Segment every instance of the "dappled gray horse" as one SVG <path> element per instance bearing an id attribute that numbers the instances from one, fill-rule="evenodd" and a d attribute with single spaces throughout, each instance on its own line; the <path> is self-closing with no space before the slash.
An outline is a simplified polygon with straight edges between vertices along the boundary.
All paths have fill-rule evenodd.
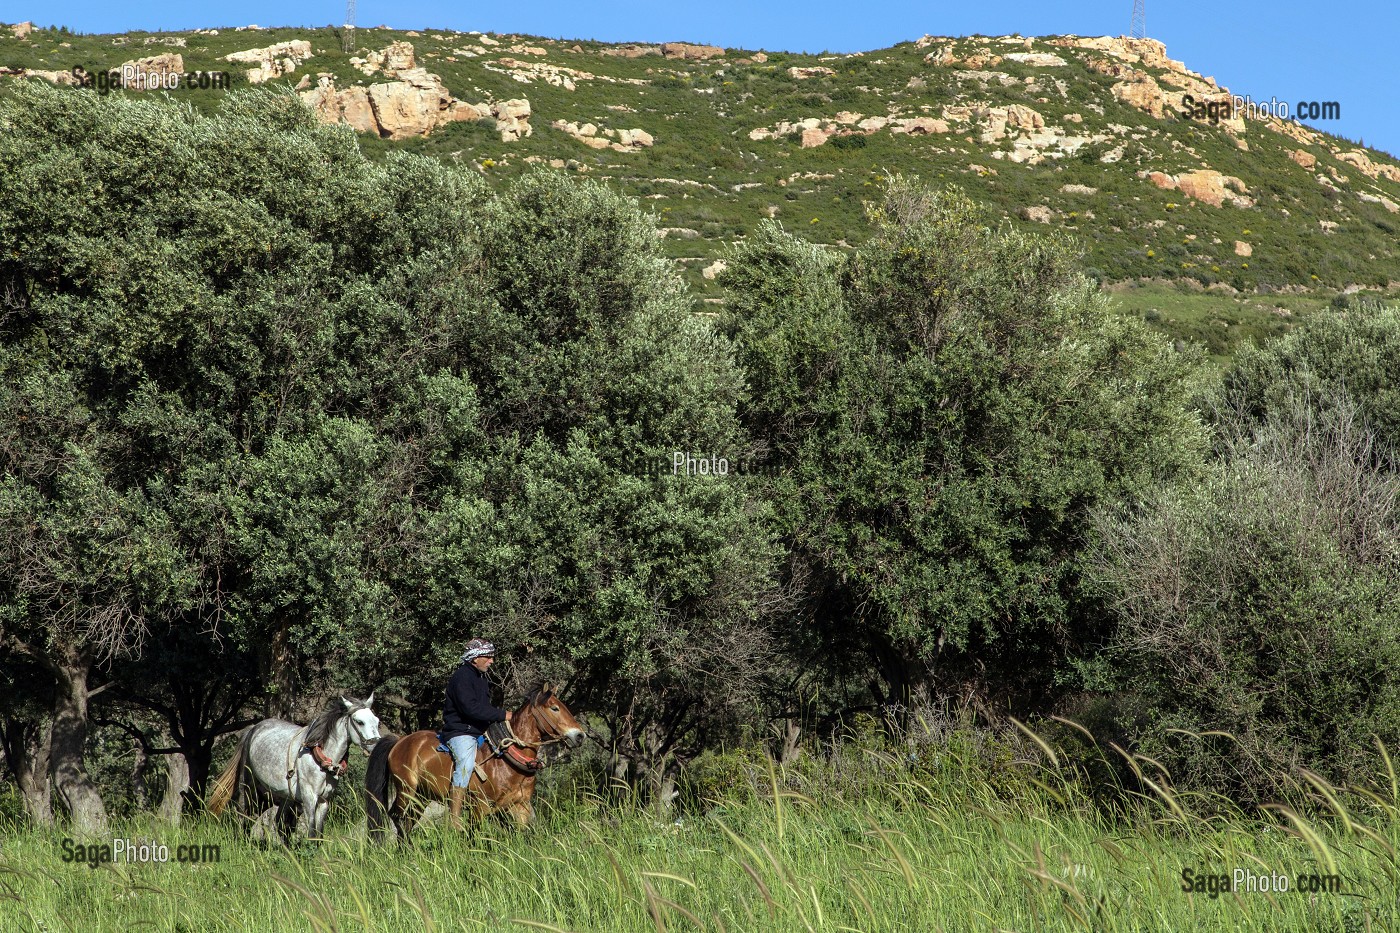
<path id="1" fill-rule="evenodd" d="M 214 784 L 208 803 L 210 812 L 219 816 L 231 800 L 236 800 L 237 813 L 257 819 L 269 806 L 277 805 L 280 818 L 294 805 L 298 808 L 297 830 L 312 839 L 320 838 L 332 794 L 348 768 L 348 751 L 352 740 L 366 752 L 380 738 L 379 721 L 372 711 L 373 694 L 365 701 L 342 697 L 331 698 L 322 712 L 305 727 L 281 719 L 265 719 L 246 730 L 233 757 Z"/>

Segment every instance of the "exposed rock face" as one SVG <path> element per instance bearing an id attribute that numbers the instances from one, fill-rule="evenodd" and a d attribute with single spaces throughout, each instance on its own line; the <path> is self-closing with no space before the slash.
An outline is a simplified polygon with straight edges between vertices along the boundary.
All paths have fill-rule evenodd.
<path id="1" fill-rule="evenodd" d="M 1140 63 L 1146 67 L 1189 73 L 1182 62 L 1170 59 L 1166 55 L 1165 45 L 1158 40 L 1146 38 L 1139 39 L 1120 36 L 1085 37 L 1067 36 L 1050 40 L 1050 44 L 1063 47 L 1089 49 L 1103 52 L 1111 56 L 1130 63 Z"/>
<path id="2" fill-rule="evenodd" d="M 1203 169 L 1174 176 L 1159 172 L 1149 172 L 1142 176 L 1156 186 L 1165 190 L 1178 190 L 1189 197 L 1215 207 L 1221 207 L 1227 200 L 1235 207 L 1253 207 L 1254 201 L 1246 196 L 1248 189 L 1239 178 L 1224 175 L 1216 170 Z"/>
<path id="3" fill-rule="evenodd" d="M 1023 219 L 1040 223 L 1050 223 L 1052 219 L 1053 214 L 1050 208 L 1042 205 L 1036 205 L 1022 207 L 1019 212 L 1019 216 Z"/>
<path id="4" fill-rule="evenodd" d="M 15 72 L 20 76 L 40 78 L 62 86 L 77 86 L 79 82 L 71 71 L 53 71 L 26 69 L 20 69 Z M 7 69 L 6 73 L 10 73 Z"/>
<path id="5" fill-rule="evenodd" d="M 937 133 L 946 133 L 950 131 L 949 124 L 944 120 L 925 117 L 915 117 L 917 118 L 897 119 L 890 121 L 890 130 L 891 134 L 907 133 L 913 135 L 925 135 Z"/>
<path id="6" fill-rule="evenodd" d="M 512 142 L 532 135 L 533 130 L 528 121 L 532 114 L 531 107 L 528 100 L 521 98 L 495 103 L 489 105 L 489 113 L 496 118 L 496 128 L 503 142 Z"/>
<path id="7" fill-rule="evenodd" d="M 702 270 L 702 277 L 708 280 L 713 280 L 728 267 L 726 261 L 721 259 L 716 261 Z"/>
<path id="8" fill-rule="evenodd" d="M 1038 67 L 1059 67 L 1068 65 L 1066 60 L 1056 55 L 1049 53 L 1009 53 L 1004 56 L 1005 60 Z"/>
<path id="9" fill-rule="evenodd" d="M 1006 107 L 1006 126 L 1028 130 L 1044 128 L 1046 124 L 1042 115 L 1031 108 L 1023 105 L 1015 104 Z"/>
<path id="10" fill-rule="evenodd" d="M 720 47 L 674 42 L 661 44 L 661 54 L 668 59 L 693 60 L 706 60 L 712 58 L 724 56 L 725 50 Z"/>
<path id="11" fill-rule="evenodd" d="M 1294 150 L 1289 153 L 1291 159 L 1296 163 L 1305 169 L 1312 169 L 1316 164 L 1316 157 L 1312 154 L 1304 150 Z"/>
<path id="12" fill-rule="evenodd" d="M 246 50 L 225 55 L 223 60 L 233 63 L 250 64 L 257 66 L 248 70 L 247 76 L 250 83 L 258 84 L 281 77 L 292 72 L 314 54 L 308 40 L 294 40 L 265 47 Z"/>
<path id="13" fill-rule="evenodd" d="M 660 46 L 631 44 L 621 46 L 604 48 L 599 50 L 600 54 L 632 59 L 652 55 L 659 56 L 663 54 Z"/>
<path id="14" fill-rule="evenodd" d="M 165 53 L 160 55 L 125 62 L 115 70 L 120 77 L 123 87 L 140 90 L 157 88 L 165 85 L 162 79 L 166 76 L 184 74 L 183 57 L 177 53 Z"/>
<path id="15" fill-rule="evenodd" d="M 809 128 L 802 130 L 800 144 L 802 148 L 812 148 L 823 145 L 828 141 L 828 135 L 821 128 Z"/>
<path id="16" fill-rule="evenodd" d="M 1135 72 L 1126 80 L 1112 85 L 1111 92 L 1116 100 L 1143 111 L 1156 118 L 1161 118 L 1165 113 L 1164 97 L 1161 87 L 1151 76 L 1144 73 Z"/>
<path id="17" fill-rule="evenodd" d="M 1077 184 L 1065 184 L 1059 189 L 1061 193 L 1076 194 L 1090 196 L 1098 194 L 1098 189 L 1094 187 Z"/>
<path id="18" fill-rule="evenodd" d="M 381 50 L 369 52 L 365 59 L 352 58 L 350 63 L 367 75 L 373 75 L 381 71 L 393 74 L 400 71 L 412 69 L 416 67 L 415 50 L 411 43 L 404 41 L 395 41 Z"/>
<path id="19" fill-rule="evenodd" d="M 28 37 L 33 30 L 33 26 L 32 22 L 27 21 L 22 23 L 16 24 L 10 27 L 13 38 L 23 39 Z"/>
<path id="20" fill-rule="evenodd" d="M 495 116 L 504 142 L 530 135 L 528 101 L 509 101 L 492 105 L 471 105 L 454 99 L 437 76 L 421 68 L 400 70 L 398 81 L 337 90 L 330 75 L 322 75 L 316 87 L 301 92 L 300 96 L 324 123 L 347 123 L 358 131 L 395 139 L 424 136 L 449 121 L 486 119 Z"/>
<path id="21" fill-rule="evenodd" d="M 833 75 L 836 73 L 833 69 L 822 66 L 800 67 L 794 66 L 788 68 L 788 72 L 791 77 L 798 80 Z"/>
<path id="22" fill-rule="evenodd" d="M 1352 165 L 1368 177 L 1373 178 L 1384 177 L 1392 181 L 1400 182 L 1400 170 L 1391 165 L 1373 163 L 1365 152 L 1360 150 L 1353 150 L 1336 155 L 1338 160 Z"/>
<path id="23" fill-rule="evenodd" d="M 618 130 L 610 128 L 601 129 L 593 123 L 578 124 L 557 119 L 551 125 L 575 138 L 579 142 L 594 149 L 608 149 L 624 152 L 633 152 L 654 146 L 654 137 L 642 129 L 628 129 Z"/>

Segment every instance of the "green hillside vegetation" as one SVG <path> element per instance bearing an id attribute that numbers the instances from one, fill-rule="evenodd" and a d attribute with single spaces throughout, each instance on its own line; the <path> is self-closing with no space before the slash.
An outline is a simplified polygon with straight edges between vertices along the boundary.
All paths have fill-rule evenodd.
<path id="1" fill-rule="evenodd" d="M 706 199 L 709 182 L 676 176 L 665 198 L 629 195 L 638 168 L 695 144 L 637 109 L 656 146 L 548 164 L 578 142 L 535 121 L 536 163 L 473 120 L 405 148 L 326 124 L 282 87 L 189 98 L 96 93 L 23 79 L 0 98 L 0 915 L 32 928 L 298 929 L 503 927 L 573 929 L 1381 929 L 1395 922 L 1400 796 L 1391 750 L 1400 748 L 1400 308 L 1369 293 L 1187 291 L 1172 277 L 1125 277 L 1110 293 L 1090 271 L 1096 247 L 1062 222 L 1022 224 L 988 194 L 1062 169 L 988 162 L 982 188 L 864 168 L 842 246 L 817 222 L 762 216 L 709 242 L 727 262 L 708 279 L 677 259 L 710 241 L 658 236 L 674 213 L 763 204 L 757 188 Z M 325 845 L 266 848 L 200 806 L 237 733 L 265 716 L 300 720 L 335 696 L 375 694 L 384 729 L 400 734 L 439 722 L 443 684 L 472 636 L 497 643 L 500 700 L 509 707 L 543 680 L 557 684 L 593 740 L 570 752 L 551 745 L 536 834 L 505 836 L 497 826 L 370 852 L 357 799 L 343 793 Z M 153 869 L 62 863 L 63 838 L 107 840 L 113 832 L 222 845 L 226 863 Z M 1215 877 L 1239 869 L 1287 875 L 1292 894 L 1181 890 L 1184 870 Z M 878 133 L 803 149 L 786 140 L 750 140 L 763 159 L 839 159 L 894 142 Z M 502 155 L 422 153 L 456 133 Z M 1099 183 L 1141 198 L 1163 190 L 1131 173 Z M 663 62 L 652 56 L 616 64 L 655 83 Z M 1262 207 L 1172 207 L 1211 220 Z M 675 453 L 735 468 L 678 471 Z M 1336 876 L 1335 888 L 1303 890 L 1307 874 Z M 954 146 L 939 133 L 898 143 Z"/>
<path id="2" fill-rule="evenodd" d="M 991 222 L 1062 229 L 1083 241 L 1089 277 L 1108 282 L 1159 281 L 1190 296 L 1181 283 L 1215 289 L 1234 302 L 1204 301 L 1199 310 L 1177 313 L 1124 291 L 1123 307 L 1173 336 L 1201 340 L 1218 356 L 1242 338 L 1259 338 L 1291 326 L 1292 316 L 1325 305 L 1343 288 L 1388 289 L 1396 275 L 1400 174 L 1367 175 L 1336 155 L 1361 149 L 1373 164 L 1394 167 L 1390 156 L 1320 133 L 1305 143 L 1252 120 L 1238 139 L 1221 126 L 1166 110 L 1159 118 L 1118 100 L 1110 89 L 1123 78 L 1094 70 L 1104 53 L 1054 44 L 1054 38 L 966 37 L 846 55 L 800 55 L 731 49 L 705 61 L 611 55 L 618 47 L 594 42 L 497 35 L 488 46 L 473 34 L 361 29 L 355 34 L 358 56 L 398 41 L 412 42 L 419 64 L 438 76 L 456 98 L 472 103 L 525 97 L 531 103 L 533 135 L 502 143 L 491 121 L 449 123 L 425 137 L 393 141 L 364 136 L 362 146 L 374 156 L 402 148 L 468 164 L 490 178 L 512 178 L 540 161 L 609 181 L 644 204 L 667 230 L 663 251 L 680 265 L 698 302 L 720 300 L 718 286 L 700 273 L 769 216 L 819 242 L 845 249 L 860 245 L 864 204 L 890 174 L 916 174 L 932 183 L 957 185 L 988 208 Z M 290 87 L 306 75 L 332 74 L 338 88 L 392 79 L 354 70 L 337 29 L 279 29 L 86 37 L 41 29 L 21 40 L 0 32 L 0 65 L 38 70 L 100 69 L 168 50 L 182 54 L 186 70 L 228 70 L 236 88 L 245 84 L 244 68 L 220 60 L 228 53 L 295 39 L 309 40 L 316 56 L 273 85 Z M 942 118 L 946 107 L 1028 107 L 1069 136 L 1108 137 L 1036 164 L 1011 162 L 1016 132 L 984 142 L 981 123 L 951 123 L 949 133 L 854 132 L 803 149 L 798 132 L 754 141 L 751 130 L 839 114 Z M 1137 176 L 1146 170 L 1177 174 L 1207 167 L 1242 180 L 1254 207 L 1212 206 Z M 590 149 L 551 125 L 556 120 L 649 132 L 655 146 L 628 152 Z M 539 64 L 574 70 L 573 90 L 539 79 L 524 84 L 507 73 Z M 1010 52 L 1058 55 L 1066 65 L 1046 67 L 1006 59 L 990 65 L 966 59 Z M 224 92 L 180 89 L 170 95 L 211 112 Z M 1272 296 L 1293 289 L 1307 290 L 1308 299 L 1282 306 Z M 1131 68 L 1169 83 L 1177 75 L 1139 62 Z M 794 79 L 791 67 L 827 67 L 831 74 Z M 1047 207 L 1048 225 L 1023 219 L 1025 208 Z M 1309 171 L 1289 156 L 1300 149 L 1318 160 Z M 925 58 L 945 48 L 956 64 L 930 64 Z M 1235 242 L 1248 243 L 1251 256 L 1236 255 Z"/>

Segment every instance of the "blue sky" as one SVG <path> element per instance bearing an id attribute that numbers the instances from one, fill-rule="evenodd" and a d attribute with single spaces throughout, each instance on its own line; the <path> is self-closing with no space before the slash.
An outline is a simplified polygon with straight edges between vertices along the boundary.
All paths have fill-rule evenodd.
<path id="1" fill-rule="evenodd" d="M 712 0 L 702 3 L 639 2 L 635 0 L 455 3 L 426 0 L 358 0 L 357 24 L 413 29 L 432 27 L 618 41 L 688 41 L 742 48 L 799 51 L 853 51 L 880 48 L 925 34 L 1123 34 L 1129 30 L 1133 0 L 1082 0 L 1033 4 L 1003 0 L 950 3 L 873 0 L 839 3 L 828 0 L 773 0 L 763 3 Z M 1337 101 L 1343 119 L 1316 123 L 1317 127 L 1400 155 L 1400 104 L 1395 93 L 1394 41 L 1400 20 L 1400 5 L 1356 2 L 1308 3 L 1256 0 L 1207 4 L 1147 0 L 1147 35 L 1165 41 L 1170 56 L 1256 101 Z M 31 20 L 40 25 L 63 25 L 87 33 L 245 25 L 325 25 L 344 21 L 345 2 L 241 0 L 216 6 L 172 0 L 143 0 L 139 3 L 84 0 L 47 0 L 43 3 L 9 0 L 0 15 L 11 21 Z"/>

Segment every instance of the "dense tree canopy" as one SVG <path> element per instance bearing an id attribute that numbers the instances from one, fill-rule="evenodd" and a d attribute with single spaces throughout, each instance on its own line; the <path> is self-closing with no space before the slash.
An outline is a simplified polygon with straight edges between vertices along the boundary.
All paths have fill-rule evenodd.
<path id="1" fill-rule="evenodd" d="M 1076 568 L 1089 509 L 1100 501 L 1134 493 L 1194 462 L 1203 433 L 1185 403 L 1192 384 L 1190 363 L 1132 321 L 1116 316 L 1075 270 L 1075 256 L 1064 244 L 986 228 L 965 199 L 895 178 L 882 204 L 872 209 L 873 238 L 844 264 L 771 224 L 739 249 L 725 276 L 733 298 L 726 326 L 740 345 L 752 385 L 744 416 L 782 474 L 774 482 L 788 542 L 820 584 L 828 638 L 850 639 L 875 656 L 896 692 L 925 679 L 933 665 L 953 659 L 953 677 L 994 664 L 1001 676 L 1018 677 L 1033 660 L 1043 673 L 1090 634 L 1075 630 Z"/>

